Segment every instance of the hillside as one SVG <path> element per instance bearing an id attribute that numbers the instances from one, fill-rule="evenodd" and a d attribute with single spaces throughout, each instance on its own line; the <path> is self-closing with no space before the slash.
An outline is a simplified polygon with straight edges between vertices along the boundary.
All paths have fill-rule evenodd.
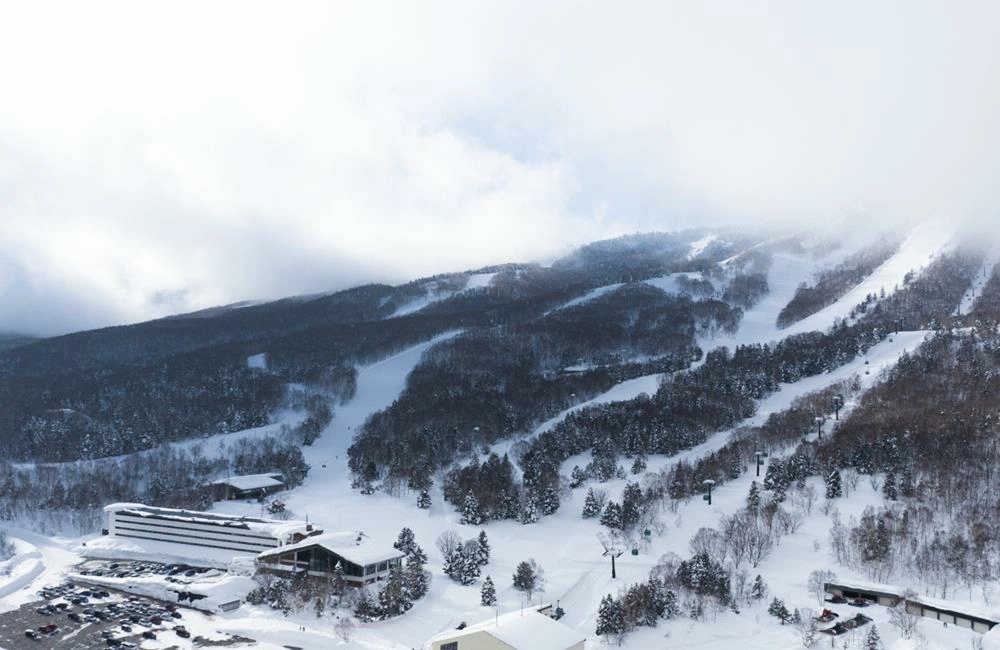
<path id="1" fill-rule="evenodd" d="M 894 236 L 879 233 L 835 243 L 798 233 L 691 232 L 639 235 L 588 245 L 547 266 L 517 264 L 264 304 L 231 306 L 145 323 L 36 341 L 0 352 L 3 443 L 9 462 L 0 465 L 4 518 L 49 535 L 67 535 L 72 542 L 46 542 L 71 555 L 96 531 L 98 505 L 113 501 L 136 501 L 259 516 L 260 504 L 212 501 L 202 484 L 225 474 L 282 470 L 292 489 L 279 497 L 287 511 L 329 530 L 361 529 L 372 538 L 390 540 L 408 526 L 428 556 L 431 590 L 403 614 L 364 617 L 355 599 L 335 600 L 289 585 L 290 612 L 250 604 L 205 624 L 267 644 L 356 648 L 417 647 L 439 631 L 491 617 L 494 609 L 478 606 L 483 579 L 492 577 L 500 610 L 515 610 L 526 600 L 510 579 L 521 562 L 532 558 L 545 571 L 545 586 L 533 598 L 560 602 L 566 624 L 586 636 L 588 650 L 619 641 L 627 648 L 677 646 L 801 648 L 808 626 L 784 625 L 765 611 L 774 596 L 809 619 L 820 607 L 809 581 L 816 571 L 914 589 L 929 598 L 960 599 L 985 608 L 994 597 L 1000 554 L 991 520 L 1000 486 L 995 476 L 997 321 L 1000 288 L 991 251 L 946 229 L 927 227 Z M 444 532 L 474 539 L 483 529 L 493 551 L 480 576 L 465 584 L 434 544 Z M 974 632 L 924 622 L 919 629 L 929 647 L 967 647 L 979 638 Z M 884 607 L 866 609 L 887 645 L 913 647 Z M 597 636 L 608 594 L 623 609 L 621 629 Z M 70 560 L 31 538 L 52 565 L 35 580 L 50 579 Z M 348 641 L 332 632 L 332 619 L 355 612 L 358 621 Z M 622 551 L 614 580 L 604 553 L 609 546 Z M 769 453 L 758 479 L 753 453 Z M 752 589 L 757 575 L 768 586 L 766 599 Z"/>

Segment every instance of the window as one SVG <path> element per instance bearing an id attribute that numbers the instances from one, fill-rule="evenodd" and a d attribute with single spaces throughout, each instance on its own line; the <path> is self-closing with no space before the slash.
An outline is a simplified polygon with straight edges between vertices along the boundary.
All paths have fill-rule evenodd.
<path id="1" fill-rule="evenodd" d="M 458 642 L 450 642 L 448 643 L 442 644 L 440 650 L 458 650 Z"/>

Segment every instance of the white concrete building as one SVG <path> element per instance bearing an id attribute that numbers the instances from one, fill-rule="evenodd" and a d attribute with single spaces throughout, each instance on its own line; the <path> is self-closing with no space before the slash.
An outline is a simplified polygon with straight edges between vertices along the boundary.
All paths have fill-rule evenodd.
<path id="1" fill-rule="evenodd" d="M 168 544 L 175 548 L 173 554 L 182 557 L 190 554 L 193 565 L 199 557 L 208 556 L 252 556 L 289 544 L 293 544 L 320 532 L 307 523 L 298 521 L 280 521 L 224 515 L 214 513 L 155 507 L 132 503 L 118 503 L 104 507 L 105 531 L 108 536 L 141 543 L 146 539 L 159 545 Z"/>

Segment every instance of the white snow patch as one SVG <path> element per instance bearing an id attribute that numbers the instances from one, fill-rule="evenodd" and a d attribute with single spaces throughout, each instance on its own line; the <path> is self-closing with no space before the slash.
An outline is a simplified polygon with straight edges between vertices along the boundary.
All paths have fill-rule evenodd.
<path id="1" fill-rule="evenodd" d="M 258 353 L 247 357 L 247 367 L 254 369 L 266 369 L 267 367 L 266 353 Z"/>
<path id="2" fill-rule="evenodd" d="M 434 283 L 430 282 L 424 286 L 424 295 L 418 298 L 398 307 L 389 317 L 390 318 L 411 314 L 421 310 L 429 305 L 465 292 L 489 287 L 493 279 L 498 274 L 494 273 L 486 273 L 470 274 L 464 288 L 458 291 L 436 291 Z"/>
<path id="3" fill-rule="evenodd" d="M 710 244 L 718 239 L 718 234 L 710 234 L 695 241 L 690 244 L 690 249 L 688 253 L 688 259 L 692 259 L 697 257 L 704 252 L 704 251 Z"/>

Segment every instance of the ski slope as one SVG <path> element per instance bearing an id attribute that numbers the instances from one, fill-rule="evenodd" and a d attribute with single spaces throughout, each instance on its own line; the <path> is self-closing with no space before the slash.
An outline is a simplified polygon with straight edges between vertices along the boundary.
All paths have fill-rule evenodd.
<path id="1" fill-rule="evenodd" d="M 488 287 L 497 273 L 469 274 L 467 283 L 463 289 L 456 291 L 435 291 L 436 284 L 432 281 L 425 284 L 423 296 L 399 306 L 388 318 L 392 318 L 414 313 L 432 304 L 465 292 Z"/>

